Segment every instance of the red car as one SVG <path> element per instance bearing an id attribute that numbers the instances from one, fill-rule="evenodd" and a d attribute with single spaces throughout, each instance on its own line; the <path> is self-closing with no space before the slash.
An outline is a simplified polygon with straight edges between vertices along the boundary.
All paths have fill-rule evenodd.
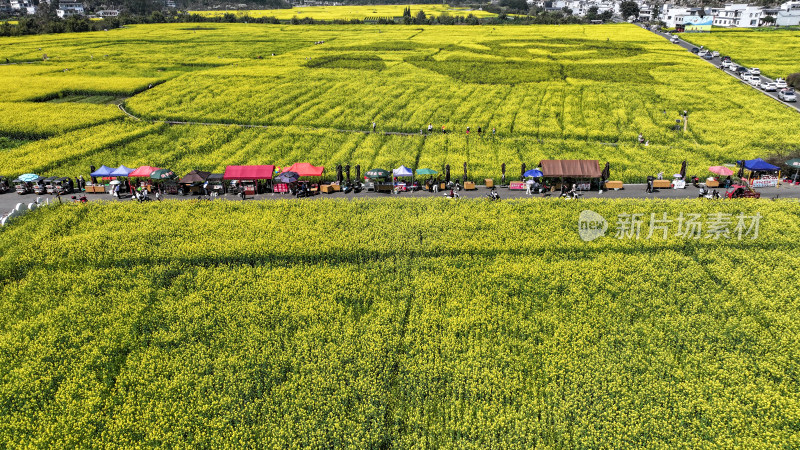
<path id="1" fill-rule="evenodd" d="M 755 191 L 747 186 L 734 184 L 730 186 L 729 190 L 726 191 L 726 196 L 728 199 L 741 198 L 760 198 L 761 194 Z"/>

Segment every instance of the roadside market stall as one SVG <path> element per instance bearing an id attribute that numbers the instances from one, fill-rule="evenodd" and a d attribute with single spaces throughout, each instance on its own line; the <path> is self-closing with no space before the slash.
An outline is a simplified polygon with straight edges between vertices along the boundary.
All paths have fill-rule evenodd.
<path id="1" fill-rule="evenodd" d="M 410 184 L 403 181 L 397 180 L 395 184 L 395 188 L 399 191 L 413 190 L 413 171 L 402 164 L 399 168 L 393 169 L 392 174 L 394 178 L 404 178 L 411 177 Z"/>
<path id="2" fill-rule="evenodd" d="M 261 191 L 259 184 L 260 181 L 272 181 L 273 175 L 274 165 L 256 165 L 236 166 L 232 165 L 226 167 L 223 179 L 230 182 L 238 188 L 243 186 L 245 195 L 255 195 Z M 263 186 L 264 189 L 271 188 L 271 186 Z"/>
<path id="3" fill-rule="evenodd" d="M 222 195 L 226 192 L 225 188 L 224 175 L 223 173 L 212 173 L 207 177 L 209 191 L 217 193 L 218 195 Z"/>
<path id="4" fill-rule="evenodd" d="M 391 193 L 393 189 L 393 185 L 390 181 L 391 173 L 384 169 L 376 168 L 370 170 L 365 173 L 365 177 L 373 181 L 371 187 L 368 184 L 367 189 L 371 189 L 377 192 Z"/>
<path id="5" fill-rule="evenodd" d="M 103 165 L 100 168 L 90 173 L 90 178 L 91 176 L 94 181 L 101 180 L 96 183 L 91 183 L 86 185 L 85 190 L 86 193 L 105 193 L 105 186 L 101 183 L 102 179 L 110 177 L 114 169 Z"/>
<path id="6" fill-rule="evenodd" d="M 590 190 L 593 181 L 597 181 L 598 187 L 602 176 L 598 160 L 542 160 L 540 164 L 541 170 L 544 178 L 558 179 L 560 184 L 566 183 L 570 184 L 575 183 L 577 190 Z"/>
<path id="7" fill-rule="evenodd" d="M 166 169 L 160 169 L 151 173 L 150 178 L 155 185 L 156 189 L 164 193 L 174 195 L 178 193 L 178 187 L 176 182 L 178 177 L 172 170 Z"/>
<path id="8" fill-rule="evenodd" d="M 204 185 L 212 174 L 209 172 L 193 170 L 177 181 L 177 184 L 180 185 L 181 191 L 184 195 L 188 193 L 195 194 L 199 194 L 203 192 L 203 183 Z M 209 182 L 208 190 L 211 191 L 211 183 Z"/>
<path id="9" fill-rule="evenodd" d="M 436 175 L 438 172 L 435 170 L 428 168 L 423 168 L 421 169 L 417 169 L 416 172 L 417 178 L 421 175 L 427 175 L 430 177 L 426 181 L 424 189 L 431 190 L 435 182 L 433 179 L 433 175 Z"/>
<path id="10" fill-rule="evenodd" d="M 760 158 L 757 158 L 752 160 L 743 160 L 737 161 L 737 164 L 740 168 L 748 170 L 750 172 L 747 177 L 749 185 L 754 188 L 767 187 L 772 187 L 777 186 L 780 176 L 780 168 L 767 162 Z"/>
<path id="11" fill-rule="evenodd" d="M 324 171 L 324 166 L 315 166 L 309 163 L 296 163 L 290 166 L 282 168 L 281 173 L 284 174 L 291 172 L 297 174 L 297 178 L 308 177 L 321 177 Z M 301 181 L 299 180 L 295 182 L 301 183 L 301 187 L 305 182 L 309 192 L 314 193 L 319 192 L 319 183 L 312 184 L 307 181 Z M 283 190 L 279 189 L 273 192 L 280 192 Z"/>

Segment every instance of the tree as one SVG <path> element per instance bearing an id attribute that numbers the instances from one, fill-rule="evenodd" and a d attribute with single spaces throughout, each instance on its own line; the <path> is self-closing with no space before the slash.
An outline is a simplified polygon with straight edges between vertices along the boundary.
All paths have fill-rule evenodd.
<path id="1" fill-rule="evenodd" d="M 768 24 L 771 25 L 775 24 L 776 20 L 777 19 L 773 16 L 766 16 L 761 19 L 761 20 L 764 24 Z"/>
<path id="2" fill-rule="evenodd" d="M 500 6 L 505 7 L 516 12 L 523 13 L 528 12 L 528 4 L 526 0 L 501 0 Z"/>
<path id="3" fill-rule="evenodd" d="M 569 8 L 565 6 L 562 8 L 562 12 L 563 12 L 565 16 L 571 16 L 573 13 L 573 11 Z"/>
<path id="4" fill-rule="evenodd" d="M 627 19 L 631 17 L 639 18 L 638 17 L 640 11 L 639 7 L 636 2 L 628 0 L 620 3 L 620 9 L 623 19 Z"/>
<path id="5" fill-rule="evenodd" d="M 423 24 L 427 23 L 427 19 L 426 15 L 423 10 L 421 10 L 416 14 L 415 19 L 415 23 L 418 24 Z"/>
<path id="6" fill-rule="evenodd" d="M 586 19 L 591 21 L 592 20 L 597 20 L 598 18 L 598 14 L 599 8 L 596 6 L 592 6 L 587 10 L 586 15 Z"/>

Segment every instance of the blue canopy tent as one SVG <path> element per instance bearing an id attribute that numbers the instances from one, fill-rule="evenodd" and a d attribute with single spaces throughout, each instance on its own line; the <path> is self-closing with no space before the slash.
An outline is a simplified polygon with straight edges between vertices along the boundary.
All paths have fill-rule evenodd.
<path id="1" fill-rule="evenodd" d="M 115 169 L 111 172 L 111 176 L 118 177 L 127 177 L 130 173 L 134 171 L 134 169 L 128 168 L 123 165 L 122 165 Z"/>
<path id="2" fill-rule="evenodd" d="M 752 160 L 743 160 L 737 161 L 737 165 L 743 165 L 745 169 L 752 171 L 775 171 L 780 169 L 779 167 L 768 163 L 761 158 L 757 158 Z"/>
<path id="3" fill-rule="evenodd" d="M 112 176 L 113 169 L 104 165 L 103 164 L 100 168 L 90 174 L 90 176 L 95 177 L 107 177 Z"/>
<path id="4" fill-rule="evenodd" d="M 750 171 L 748 178 L 748 184 L 752 184 L 753 187 L 764 187 L 777 185 L 777 180 L 780 176 L 779 167 L 766 162 L 762 158 L 758 158 L 751 160 L 741 160 L 736 162 L 740 167 L 738 177 L 743 178 L 743 170 L 746 169 Z M 760 171 L 778 171 L 778 176 L 774 178 L 772 177 L 764 178 L 763 176 L 756 179 L 752 173 Z"/>

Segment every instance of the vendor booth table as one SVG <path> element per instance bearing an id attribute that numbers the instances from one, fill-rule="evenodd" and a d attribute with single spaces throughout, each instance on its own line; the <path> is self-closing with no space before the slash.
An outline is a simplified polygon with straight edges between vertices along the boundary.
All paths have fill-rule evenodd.
<path id="1" fill-rule="evenodd" d="M 597 179 L 599 185 L 599 180 L 602 175 L 598 160 L 542 160 L 540 164 L 542 176 L 546 178 L 559 178 L 561 183 L 565 183 L 565 179 L 572 179 L 578 190 L 589 190 L 591 186 L 591 180 Z"/>
<path id="2" fill-rule="evenodd" d="M 274 165 L 249 165 L 247 166 L 227 166 L 223 178 L 224 180 L 237 181 L 241 183 L 244 188 L 245 195 L 257 195 L 257 182 L 261 180 L 272 180 L 274 168 Z"/>

